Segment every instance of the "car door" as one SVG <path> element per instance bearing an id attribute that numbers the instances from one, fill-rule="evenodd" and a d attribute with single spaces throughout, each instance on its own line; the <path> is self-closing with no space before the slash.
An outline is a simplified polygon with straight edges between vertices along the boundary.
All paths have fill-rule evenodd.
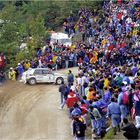
<path id="1" fill-rule="evenodd" d="M 35 76 L 36 81 L 39 82 L 43 82 L 43 75 L 42 70 L 35 70 L 34 74 Z"/>
<path id="2" fill-rule="evenodd" d="M 48 70 L 43 70 L 44 80 L 44 82 L 54 82 L 54 76 L 52 72 Z"/>
<path id="3" fill-rule="evenodd" d="M 45 82 L 49 82 L 49 79 L 48 70 L 42 70 L 43 74 L 43 81 Z"/>
<path id="4" fill-rule="evenodd" d="M 48 71 L 48 74 L 50 82 L 54 82 L 55 81 L 55 77 L 52 71 Z"/>

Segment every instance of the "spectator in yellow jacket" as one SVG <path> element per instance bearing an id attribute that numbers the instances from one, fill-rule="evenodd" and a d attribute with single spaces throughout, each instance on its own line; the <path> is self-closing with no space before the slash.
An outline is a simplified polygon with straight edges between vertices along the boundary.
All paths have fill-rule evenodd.
<path id="1" fill-rule="evenodd" d="M 24 64 L 25 71 L 26 69 L 27 71 L 30 67 L 30 62 L 28 61 L 27 60 Z"/>
<path id="2" fill-rule="evenodd" d="M 107 76 L 105 76 L 104 83 L 104 88 L 107 87 L 105 88 L 109 88 L 110 81 L 109 80 Z"/>
<path id="3" fill-rule="evenodd" d="M 9 71 L 9 79 L 14 80 L 16 80 L 16 73 L 13 69 L 12 66 Z"/>

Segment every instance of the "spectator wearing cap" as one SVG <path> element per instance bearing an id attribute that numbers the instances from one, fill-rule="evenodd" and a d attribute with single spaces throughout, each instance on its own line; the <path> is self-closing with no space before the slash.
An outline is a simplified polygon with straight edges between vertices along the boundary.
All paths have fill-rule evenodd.
<path id="1" fill-rule="evenodd" d="M 17 68 L 19 76 L 22 77 L 22 75 L 24 71 L 23 66 L 22 67 L 21 63 L 18 63 L 18 67 Z"/>
<path id="2" fill-rule="evenodd" d="M 76 87 L 75 84 L 74 86 L 72 82 L 70 89 L 75 92 L 76 92 Z"/>
<path id="3" fill-rule="evenodd" d="M 9 79 L 12 80 L 16 80 L 16 73 L 12 67 L 11 67 L 9 71 Z"/>

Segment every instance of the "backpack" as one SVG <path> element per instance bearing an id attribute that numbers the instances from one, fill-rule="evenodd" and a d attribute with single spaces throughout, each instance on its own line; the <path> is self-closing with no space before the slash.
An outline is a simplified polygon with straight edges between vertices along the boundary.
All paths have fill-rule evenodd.
<path id="1" fill-rule="evenodd" d="M 122 103 L 123 105 L 127 105 L 129 101 L 128 93 L 126 92 L 124 92 L 123 95 L 122 99 Z"/>

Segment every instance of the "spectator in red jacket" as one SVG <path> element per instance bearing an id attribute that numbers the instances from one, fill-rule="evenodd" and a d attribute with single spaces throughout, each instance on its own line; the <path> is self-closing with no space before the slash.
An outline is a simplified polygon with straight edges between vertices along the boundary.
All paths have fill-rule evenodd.
<path id="1" fill-rule="evenodd" d="M 70 94 L 69 92 L 66 102 L 66 103 L 68 110 L 69 116 L 71 119 L 71 112 L 73 108 L 74 104 L 78 102 L 78 98 L 75 93 L 74 91 L 70 90 Z"/>

